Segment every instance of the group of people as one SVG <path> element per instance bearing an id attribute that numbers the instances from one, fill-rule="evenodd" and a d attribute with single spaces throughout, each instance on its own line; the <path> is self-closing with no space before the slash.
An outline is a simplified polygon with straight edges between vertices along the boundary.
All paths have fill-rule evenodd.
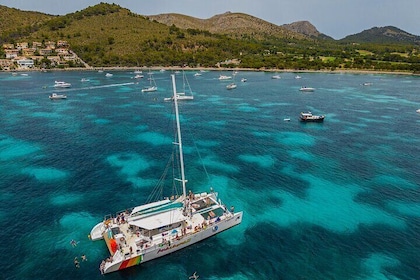
<path id="1" fill-rule="evenodd" d="M 80 268 L 80 263 L 77 257 L 75 257 L 74 260 L 74 264 L 77 269 Z M 81 257 L 82 262 L 87 261 L 87 259 L 85 255 L 83 254 Z"/>

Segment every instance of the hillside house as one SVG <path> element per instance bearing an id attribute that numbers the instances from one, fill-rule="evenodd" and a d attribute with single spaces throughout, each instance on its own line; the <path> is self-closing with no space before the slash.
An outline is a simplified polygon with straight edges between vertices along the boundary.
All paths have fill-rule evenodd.
<path id="1" fill-rule="evenodd" d="M 17 49 L 6 49 L 5 51 L 6 57 L 6 59 L 13 59 L 17 58 L 19 54 L 19 50 Z"/>
<path id="2" fill-rule="evenodd" d="M 29 47 L 28 42 L 19 42 L 21 43 L 16 43 L 16 47 L 18 50 L 22 50 L 27 48 Z"/>
<path id="3" fill-rule="evenodd" d="M 4 50 L 8 49 L 11 50 L 9 49 L 14 49 L 14 44 L 9 43 L 5 43 L 4 45 L 3 43 L 3 49 L 6 49 Z"/>
<path id="4" fill-rule="evenodd" d="M 36 50 L 35 48 L 27 48 L 22 50 L 22 55 L 26 57 L 33 56 L 35 54 Z"/>
<path id="5" fill-rule="evenodd" d="M 39 52 L 40 55 L 44 55 L 43 56 L 52 54 L 53 50 L 52 52 L 52 49 L 48 48 L 43 48 L 45 49 L 40 49 Z"/>
<path id="6" fill-rule="evenodd" d="M 54 50 L 56 47 L 56 43 L 51 41 L 47 41 L 49 42 L 45 42 L 45 48 L 48 49 Z"/>
<path id="7" fill-rule="evenodd" d="M 25 69 L 29 69 L 34 67 L 34 61 L 31 59 L 20 59 L 16 61 L 18 65 L 19 68 Z"/>
<path id="8" fill-rule="evenodd" d="M 32 41 L 32 47 L 37 49 L 42 48 L 42 44 L 43 43 L 39 42 L 34 41 L 33 43 Z"/>

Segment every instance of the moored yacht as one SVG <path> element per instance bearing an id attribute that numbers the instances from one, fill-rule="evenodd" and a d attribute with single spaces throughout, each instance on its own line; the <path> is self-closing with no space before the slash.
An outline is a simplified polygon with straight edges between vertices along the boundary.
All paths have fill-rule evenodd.
<path id="1" fill-rule="evenodd" d="M 307 112 L 301 112 L 299 117 L 300 121 L 305 122 L 323 122 L 325 117 L 324 115 L 314 115 L 309 111 Z"/>
<path id="2" fill-rule="evenodd" d="M 59 88 L 67 88 L 71 87 L 71 84 L 63 81 L 55 81 L 54 87 Z"/>
<path id="3" fill-rule="evenodd" d="M 178 109 L 178 95 L 176 91 L 175 75 L 171 75 L 172 79 L 176 130 L 174 145 L 179 156 L 172 156 L 171 159 L 177 159 L 180 173 L 172 182 L 182 188 L 182 194 L 164 198 L 135 207 L 112 216 L 105 217 L 103 221 L 93 227 L 90 234 L 92 240 L 104 239 L 110 255 L 100 263 L 100 269 L 103 274 L 120 270 L 146 262 L 166 255 L 182 249 L 242 223 L 243 212 L 235 212 L 233 207 L 228 208 L 220 199 L 217 194 L 212 188 L 207 192 L 186 192 L 186 181 L 184 169 L 183 148 L 181 136 L 180 119 Z"/>

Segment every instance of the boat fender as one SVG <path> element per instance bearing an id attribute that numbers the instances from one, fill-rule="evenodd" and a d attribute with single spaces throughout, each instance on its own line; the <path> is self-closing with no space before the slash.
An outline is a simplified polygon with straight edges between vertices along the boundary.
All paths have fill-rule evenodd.
<path id="1" fill-rule="evenodd" d="M 124 237 L 121 237 L 120 240 L 122 242 L 124 242 Z"/>
<path id="2" fill-rule="evenodd" d="M 213 227 L 213 231 L 217 231 L 218 230 L 218 226 L 217 225 Z"/>

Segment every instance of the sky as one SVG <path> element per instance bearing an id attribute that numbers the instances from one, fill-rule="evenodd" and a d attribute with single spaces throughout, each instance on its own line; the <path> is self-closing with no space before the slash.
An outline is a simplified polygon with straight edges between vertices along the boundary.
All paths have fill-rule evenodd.
<path id="1" fill-rule="evenodd" d="M 420 0 L 283 0 L 146 0 L 116 0 L 112 1 L 102 0 L 69 0 L 65 1 L 55 0 L 0 0 L 0 5 L 27 11 L 36 11 L 53 15 L 63 15 L 78 11 L 101 2 L 114 3 L 135 13 L 146 16 L 167 13 L 178 13 L 202 19 L 206 19 L 227 12 L 235 12 L 244 13 L 264 20 L 277 25 L 287 24 L 304 20 L 308 21 L 316 27 L 318 31 L 336 39 L 341 39 L 349 35 L 355 34 L 374 27 L 394 26 L 414 35 L 420 36 L 420 19 L 418 15 L 420 8 Z"/>

